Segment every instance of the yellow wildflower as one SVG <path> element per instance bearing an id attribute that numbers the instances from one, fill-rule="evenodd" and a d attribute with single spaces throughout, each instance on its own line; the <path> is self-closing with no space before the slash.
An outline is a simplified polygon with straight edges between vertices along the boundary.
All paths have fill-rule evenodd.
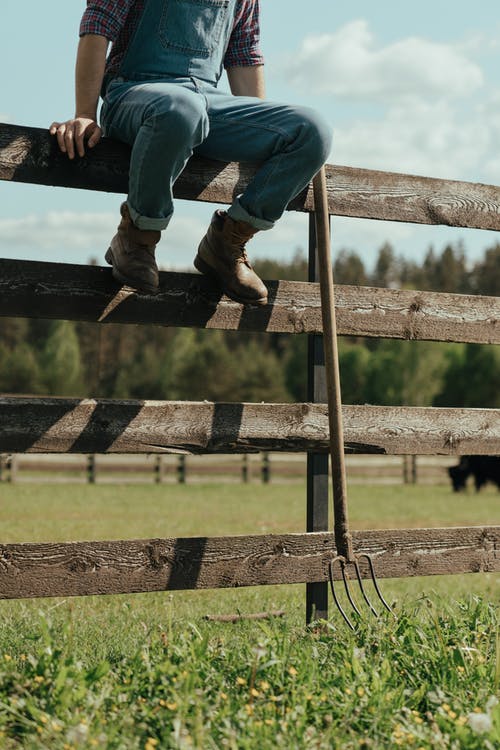
<path id="1" fill-rule="evenodd" d="M 44 677 L 40 675 L 36 675 L 34 678 L 34 680 L 35 682 L 40 684 L 41 683 L 44 681 Z"/>
<path id="2" fill-rule="evenodd" d="M 178 706 L 177 702 L 174 701 L 174 702 L 167 703 L 165 704 L 168 710 L 174 711 L 176 710 Z"/>
<path id="3" fill-rule="evenodd" d="M 288 671 L 291 676 L 294 677 L 298 674 L 297 669 L 296 671 L 295 667 L 291 666 Z"/>
<path id="4" fill-rule="evenodd" d="M 48 720 L 46 716 L 42 715 L 40 718 L 40 722 L 43 724 L 46 724 Z"/>
<path id="5" fill-rule="evenodd" d="M 365 691 L 364 688 L 360 687 L 359 687 L 356 692 L 359 697 L 363 697 L 365 695 Z"/>
<path id="6" fill-rule="evenodd" d="M 5 652 L 4 657 L 5 661 L 10 661 L 12 660 L 12 656 L 10 654 L 6 653 Z"/>
<path id="7" fill-rule="evenodd" d="M 267 681 L 263 680 L 260 683 L 260 688 L 265 692 L 270 689 L 270 685 Z"/>
<path id="8" fill-rule="evenodd" d="M 239 685 L 244 685 L 246 684 L 246 680 L 243 678 L 238 676 L 236 679 L 236 683 Z"/>
<path id="9" fill-rule="evenodd" d="M 253 687 L 250 691 L 250 694 L 254 697 L 259 697 L 260 694 L 259 691 L 254 688 Z"/>

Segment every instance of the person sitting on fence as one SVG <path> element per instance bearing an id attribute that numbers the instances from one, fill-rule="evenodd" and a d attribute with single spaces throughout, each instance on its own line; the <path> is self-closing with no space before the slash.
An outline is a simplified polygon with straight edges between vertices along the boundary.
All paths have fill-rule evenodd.
<path id="1" fill-rule="evenodd" d="M 76 67 L 76 116 L 64 122 L 52 122 L 50 133 L 57 136 L 60 149 L 72 159 L 77 154 L 83 157 L 85 145 L 96 146 L 102 133 L 132 146 L 127 201 L 121 205 L 121 220 L 106 255 L 116 280 L 145 293 L 156 293 L 160 284 L 154 250 L 173 213 L 172 187 L 193 153 L 219 161 L 260 162 L 260 166 L 243 193 L 237 196 L 227 211 L 216 210 L 193 263 L 200 272 L 214 276 L 228 297 L 243 303 L 267 304 L 267 289 L 248 261 L 244 245 L 260 230 L 269 230 L 283 214 L 289 202 L 303 190 L 325 162 L 331 147 L 331 128 L 313 109 L 265 101 L 263 59 L 259 44 L 259 0 L 89 0 L 81 22 Z M 217 88 L 224 68 L 227 72 L 231 95 Z M 97 120 L 99 92 L 103 98 L 99 127 Z M 113 43 L 106 61 L 108 42 Z"/>

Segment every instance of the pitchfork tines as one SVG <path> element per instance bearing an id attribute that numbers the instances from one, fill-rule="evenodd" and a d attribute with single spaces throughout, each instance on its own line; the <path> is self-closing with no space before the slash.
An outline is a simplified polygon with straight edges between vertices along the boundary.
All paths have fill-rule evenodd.
<path id="1" fill-rule="evenodd" d="M 390 612 L 392 611 L 382 595 L 377 582 L 372 561 L 367 553 L 354 554 L 351 535 L 349 531 L 342 415 L 335 308 L 333 275 L 331 258 L 329 216 L 325 169 L 323 167 L 313 180 L 316 232 L 323 327 L 323 338 L 325 361 L 330 441 L 330 450 L 333 484 L 334 528 L 335 532 L 336 554 L 330 562 L 329 573 L 331 588 L 335 603 L 347 624 L 354 630 L 354 625 L 341 605 L 335 586 L 335 565 L 339 563 L 348 600 L 354 611 L 361 617 L 361 613 L 351 593 L 347 571 L 347 566 L 352 566 L 364 600 L 373 614 L 379 616 L 364 588 L 359 563 L 362 558 L 367 560 L 370 577 L 378 597 L 384 607 Z"/>
<path id="2" fill-rule="evenodd" d="M 334 575 L 335 564 L 338 563 L 341 569 L 341 575 L 346 593 L 347 598 L 354 612 L 361 618 L 362 614 L 352 594 L 349 583 L 349 578 L 347 572 L 347 566 L 352 565 L 354 569 L 361 593 L 365 602 L 372 613 L 377 617 L 380 615 L 373 605 L 365 590 L 359 564 L 359 560 L 364 558 L 367 561 L 372 583 L 380 601 L 387 611 L 392 613 L 392 609 L 386 601 L 381 592 L 376 578 L 373 563 L 371 557 L 366 553 L 362 553 L 349 560 L 342 555 L 335 555 L 330 562 L 329 567 L 329 575 L 330 585 L 334 601 L 338 609 L 348 626 L 355 631 L 355 626 L 343 608 L 337 593 L 335 585 L 335 573 Z"/>

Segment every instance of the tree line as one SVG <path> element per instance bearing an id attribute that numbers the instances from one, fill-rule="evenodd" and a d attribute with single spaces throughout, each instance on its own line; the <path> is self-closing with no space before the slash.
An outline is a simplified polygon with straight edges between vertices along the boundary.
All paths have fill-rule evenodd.
<path id="1" fill-rule="evenodd" d="M 8 318 L 0 319 L 0 393 L 112 398 L 287 402 L 307 400 L 307 336 L 278 334 L 244 334 L 233 331 L 202 330 Z M 490 346 L 341 337 L 339 349 L 343 403 L 500 408 L 500 354 L 498 347 Z M 333 264 L 336 283 L 498 296 L 500 292 L 500 243 L 486 250 L 482 258 L 469 266 L 463 245 L 447 245 L 440 253 L 430 248 L 421 264 L 397 255 L 388 242 L 381 247 L 371 272 L 355 251 L 341 251 Z M 265 259 L 255 263 L 256 271 L 265 278 L 307 280 L 307 259 L 300 249 L 288 263 Z"/>

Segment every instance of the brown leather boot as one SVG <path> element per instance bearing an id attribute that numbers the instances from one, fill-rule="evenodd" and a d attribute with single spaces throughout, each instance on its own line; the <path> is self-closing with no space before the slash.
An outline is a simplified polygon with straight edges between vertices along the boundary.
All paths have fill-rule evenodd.
<path id="1" fill-rule="evenodd" d="M 248 304 L 265 305 L 268 300 L 268 294 L 266 286 L 253 270 L 247 257 L 245 247 L 246 242 L 254 236 L 258 230 L 246 222 L 233 220 L 225 211 L 218 210 L 214 214 L 210 225 L 206 234 L 200 243 L 194 265 L 199 272 L 215 277 L 227 295 L 235 301 Z"/>
<path id="2" fill-rule="evenodd" d="M 132 223 L 127 204 L 123 203 L 120 208 L 121 214 L 121 221 L 106 253 L 105 259 L 113 268 L 112 272 L 115 279 L 121 283 L 132 287 L 143 293 L 150 294 L 156 294 L 159 288 L 159 273 L 155 258 L 155 248 L 161 238 L 161 232 L 154 230 L 140 230 Z"/>

